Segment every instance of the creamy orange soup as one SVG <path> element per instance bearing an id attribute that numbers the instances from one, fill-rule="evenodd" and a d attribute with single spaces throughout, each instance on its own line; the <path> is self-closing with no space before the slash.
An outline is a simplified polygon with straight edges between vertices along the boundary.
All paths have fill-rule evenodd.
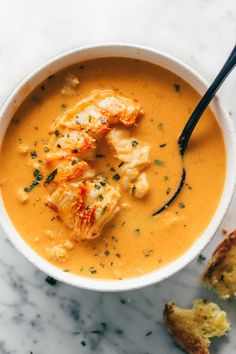
<path id="1" fill-rule="evenodd" d="M 17 230 L 34 251 L 63 270 L 88 277 L 118 279 L 122 279 L 146 273 L 162 267 L 183 254 L 199 236 L 208 224 L 216 209 L 224 184 L 226 164 L 225 148 L 221 131 L 211 110 L 207 109 L 195 131 L 184 159 L 187 177 L 183 190 L 173 204 L 165 211 L 153 218 L 151 214 L 165 203 L 175 190 L 180 180 L 182 165 L 177 146 L 177 139 L 186 121 L 200 98 L 197 92 L 188 84 L 172 73 L 160 67 L 144 62 L 135 60 L 111 58 L 90 61 L 76 65 L 49 77 L 25 100 L 14 116 L 6 134 L 2 148 L 0 170 L 1 191 L 7 211 Z M 142 198 L 136 198 L 131 194 L 119 187 L 121 181 L 113 177 L 119 173 L 120 163 L 114 155 L 104 138 L 97 147 L 97 156 L 92 163 L 94 168 L 102 172 L 108 179 L 110 184 L 121 190 L 121 209 L 105 227 L 97 239 L 78 242 L 66 242 L 71 240 L 71 231 L 44 202 L 48 192 L 41 181 L 31 190 L 30 186 L 36 175 L 35 170 L 40 170 L 45 158 L 45 142 L 48 136 L 48 129 L 56 117 L 85 97 L 93 90 L 113 90 L 120 95 L 137 100 L 145 112 L 134 127 L 126 128 L 140 142 L 150 146 L 150 164 L 145 171 L 149 185 L 148 193 Z M 67 73 L 76 75 L 79 80 L 79 89 L 71 94 L 64 94 L 62 91 Z M 63 253 L 60 257 L 51 257 L 49 250 L 58 244 L 65 245 Z"/>

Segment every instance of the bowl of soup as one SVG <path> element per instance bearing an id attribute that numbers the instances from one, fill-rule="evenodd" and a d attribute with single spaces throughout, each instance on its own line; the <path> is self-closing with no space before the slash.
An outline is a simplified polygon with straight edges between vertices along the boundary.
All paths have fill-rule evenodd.
<path id="1" fill-rule="evenodd" d="M 1 151 L 0 178 L 1 192 L 0 207 L 1 223 L 11 242 L 28 260 L 45 273 L 60 281 L 82 288 L 101 291 L 118 291 L 138 288 L 161 281 L 184 267 L 200 253 L 214 235 L 228 208 L 233 194 L 236 172 L 236 155 L 234 130 L 229 116 L 217 97 L 205 112 L 194 132 L 187 151 L 182 162 L 177 144 L 178 138 L 188 118 L 208 86 L 205 80 L 195 71 L 177 59 L 156 50 L 128 44 L 104 44 L 76 49 L 56 57 L 36 70 L 19 84 L 3 106 L 0 119 L 0 137 Z M 173 203 L 158 215 L 152 216 L 171 196 L 177 188 L 182 173 L 183 163 L 187 174 L 186 180 L 181 192 Z"/>

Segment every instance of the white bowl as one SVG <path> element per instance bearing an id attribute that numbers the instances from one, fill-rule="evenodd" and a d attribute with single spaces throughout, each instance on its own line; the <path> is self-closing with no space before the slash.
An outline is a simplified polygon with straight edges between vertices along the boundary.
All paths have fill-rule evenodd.
<path id="1" fill-rule="evenodd" d="M 217 98 L 215 98 L 212 103 L 211 107 L 222 130 L 226 147 L 227 161 L 226 177 L 223 192 L 218 205 L 217 209 L 205 230 L 186 252 L 182 256 L 165 266 L 159 269 L 143 275 L 123 280 L 98 280 L 68 273 L 63 271 L 51 264 L 41 257 L 31 249 L 17 231 L 7 213 L 1 195 L 0 198 L 0 221 L 9 238 L 14 246 L 32 263 L 41 270 L 47 274 L 58 280 L 77 287 L 100 291 L 119 291 L 135 289 L 159 282 L 175 273 L 184 267 L 198 255 L 212 238 L 220 224 L 229 206 L 233 194 L 236 178 L 236 143 L 234 129 L 230 117 Z M 106 57 L 123 57 L 141 59 L 161 66 L 175 73 L 186 81 L 200 93 L 204 93 L 208 86 L 208 84 L 197 72 L 185 64 L 171 56 L 153 49 L 120 43 L 122 44 L 105 44 L 90 46 L 72 50 L 56 57 L 38 68 L 21 82 L 10 96 L 4 105 L 0 113 L 0 146 L 1 146 L 5 133 L 13 115 L 17 109 L 31 91 L 50 75 L 62 69 L 79 62 L 91 59 Z"/>

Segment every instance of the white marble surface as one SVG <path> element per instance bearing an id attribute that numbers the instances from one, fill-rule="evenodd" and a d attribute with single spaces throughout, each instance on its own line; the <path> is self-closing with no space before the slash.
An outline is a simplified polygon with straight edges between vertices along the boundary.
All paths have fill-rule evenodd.
<path id="1" fill-rule="evenodd" d="M 86 0 L 42 0 L 38 1 L 26 0 L 0 0 L 0 104 L 2 104 L 16 84 L 28 73 L 38 65 L 59 52 L 81 45 L 104 41 L 119 41 L 139 43 L 163 50 L 180 58 L 196 69 L 211 81 L 236 41 L 236 0 L 118 0 L 102 0 L 96 1 Z M 117 294 L 103 294 L 79 290 L 62 284 L 53 287 L 45 282 L 45 275 L 35 269 L 11 246 L 2 230 L 0 231 L 0 354 L 73 354 L 77 353 L 118 354 L 124 353 L 131 354 L 176 354 L 182 352 L 172 344 L 162 325 L 161 314 L 165 301 L 174 299 L 180 306 L 188 306 L 193 299 L 200 296 L 214 299 L 212 293 L 199 287 L 199 275 L 204 265 L 194 260 L 191 265 L 170 279 L 155 286 L 136 291 Z M 223 339 L 214 341 L 211 352 L 218 354 L 233 354 L 236 350 L 236 338 L 234 334 L 236 329 L 236 304 L 232 302 L 219 302 L 224 309 L 228 310 L 233 329 L 230 335 Z M 229 78 L 219 93 L 232 115 L 232 119 L 236 120 L 236 71 Z M 232 230 L 236 225 L 236 197 L 225 219 L 222 225 Z M 222 236 L 220 230 L 209 246 L 203 253 L 208 256 Z M 105 329 L 103 334 L 90 332 Z M 82 340 L 86 340 L 86 347 L 81 344 Z M 152 331 L 151 335 L 145 336 L 148 331 Z M 100 322 L 108 324 L 103 328 Z"/>

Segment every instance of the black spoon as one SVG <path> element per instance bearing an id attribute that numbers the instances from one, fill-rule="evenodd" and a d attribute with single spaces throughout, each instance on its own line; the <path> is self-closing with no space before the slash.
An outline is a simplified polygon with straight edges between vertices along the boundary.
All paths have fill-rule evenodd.
<path id="1" fill-rule="evenodd" d="M 197 124 L 203 113 L 224 81 L 236 64 L 236 44 L 220 72 L 219 73 L 194 110 L 186 124 L 178 140 L 179 149 L 182 159 L 187 148 L 189 140 L 195 127 Z M 186 178 L 186 172 L 183 167 L 181 179 L 179 185 L 177 189 L 171 198 L 160 208 L 151 215 L 154 216 L 160 213 L 168 207 L 176 198 L 182 189 Z"/>

